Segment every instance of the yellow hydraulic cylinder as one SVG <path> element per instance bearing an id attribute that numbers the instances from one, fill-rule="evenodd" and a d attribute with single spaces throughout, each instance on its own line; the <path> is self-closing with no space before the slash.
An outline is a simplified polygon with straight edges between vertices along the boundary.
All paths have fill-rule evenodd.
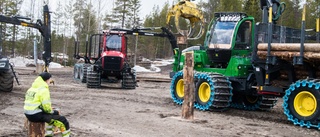
<path id="1" fill-rule="evenodd" d="M 304 4 L 303 9 L 302 17 L 302 21 L 305 21 L 306 9 L 306 4 Z"/>
<path id="2" fill-rule="evenodd" d="M 270 7 L 269 10 L 269 23 L 273 22 L 272 21 L 272 7 Z"/>
<path id="3" fill-rule="evenodd" d="M 320 32 L 320 18 L 317 18 L 316 21 L 316 32 Z"/>

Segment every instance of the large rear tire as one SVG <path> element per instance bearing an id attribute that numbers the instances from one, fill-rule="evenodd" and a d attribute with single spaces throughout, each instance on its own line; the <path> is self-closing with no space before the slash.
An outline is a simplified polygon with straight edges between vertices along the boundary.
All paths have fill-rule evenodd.
<path id="1" fill-rule="evenodd" d="M 312 80 L 306 79 L 304 80 L 300 80 L 290 86 L 290 88 L 286 90 L 286 94 L 283 98 L 284 102 L 283 104 L 284 112 L 287 116 L 288 120 L 292 121 L 295 125 L 306 126 L 307 128 L 314 127 L 320 129 L 320 90 L 319 92 L 320 86 L 320 80 Z"/>
<path id="2" fill-rule="evenodd" d="M 11 92 L 13 88 L 14 77 L 11 69 L 6 70 L 8 71 L 4 71 L 0 72 L 0 91 L 7 92 Z"/>
<path id="3" fill-rule="evenodd" d="M 74 67 L 73 75 L 75 80 L 79 80 L 80 79 L 80 75 L 79 72 L 80 74 L 79 69 L 79 64 L 75 64 Z"/>
<path id="4" fill-rule="evenodd" d="M 125 89 L 135 89 L 136 87 L 136 83 L 137 85 L 135 75 L 128 72 L 123 72 L 122 75 L 123 79 L 122 77 L 122 88 Z"/>
<path id="5" fill-rule="evenodd" d="M 233 105 L 235 108 L 247 110 L 264 110 L 264 111 L 272 109 L 276 104 L 277 102 L 277 97 L 268 96 L 264 96 L 246 95 L 240 95 L 236 96 L 241 98 L 235 99 L 235 100 L 239 100 L 241 101 L 240 104 L 236 105 L 238 107 L 236 107 Z M 233 103 L 235 103 L 234 101 Z"/>
<path id="6" fill-rule="evenodd" d="M 232 90 L 231 83 L 227 78 L 220 74 L 211 73 L 200 73 L 196 75 L 198 81 L 196 84 L 196 92 L 195 101 L 196 99 L 195 107 L 200 110 L 209 110 L 209 109 L 213 111 L 223 111 L 227 109 L 230 105 L 230 103 L 232 99 Z"/>
<path id="7" fill-rule="evenodd" d="M 93 68 L 94 66 L 92 65 L 88 67 L 87 68 L 87 88 L 100 88 L 101 86 L 101 81 L 100 72 L 96 71 L 95 72 Z"/>
<path id="8" fill-rule="evenodd" d="M 86 83 L 87 81 L 87 70 L 88 66 L 91 66 L 88 64 L 84 64 L 79 67 L 80 69 L 79 73 L 81 74 L 79 74 L 80 80 L 82 83 Z"/>
<path id="9" fill-rule="evenodd" d="M 170 90 L 172 98 L 175 103 L 179 105 L 182 105 L 184 98 L 184 89 L 183 72 L 181 71 L 177 72 L 173 77 L 171 82 L 171 86 Z"/>

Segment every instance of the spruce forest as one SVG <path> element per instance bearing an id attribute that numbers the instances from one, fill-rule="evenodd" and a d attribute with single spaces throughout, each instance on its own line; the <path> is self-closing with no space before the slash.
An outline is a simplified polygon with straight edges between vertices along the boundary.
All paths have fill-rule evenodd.
<path id="1" fill-rule="evenodd" d="M 50 9 L 51 13 L 51 31 L 52 53 L 64 53 L 68 55 L 69 59 L 66 65 L 73 65 L 74 44 L 76 40 L 79 40 L 81 45 L 80 52 L 84 52 L 85 42 L 87 35 L 96 34 L 108 29 L 115 28 L 124 28 L 129 29 L 135 27 L 166 27 L 166 17 L 168 9 L 180 0 L 169 0 L 163 5 L 153 7 L 153 11 L 148 14 L 144 17 L 140 16 L 141 8 L 141 0 L 64 0 L 63 3 L 58 1 L 58 4 L 55 9 Z M 41 59 L 41 52 L 43 49 L 43 45 L 40 33 L 36 29 L 9 24 L 0 22 L 0 30 L 1 34 L 0 45 L 2 45 L 2 55 L 11 57 L 22 56 L 33 56 L 33 50 L 34 40 L 36 40 L 39 53 L 38 57 Z M 197 4 L 205 14 L 206 23 L 209 24 L 215 12 L 243 12 L 250 16 L 254 16 L 257 22 L 261 22 L 261 17 L 260 0 L 196 0 Z M 22 16 L 34 18 L 33 23 L 38 18 L 43 20 L 42 13 L 42 9 L 43 3 L 48 3 L 47 0 L 0 0 L 0 15 L 9 16 Z M 167 38 L 141 36 L 138 40 L 137 55 L 150 59 L 163 58 L 168 58 L 172 57 L 172 51 L 170 43 Z M 294 28 L 300 28 L 301 23 L 302 5 L 301 7 L 302 0 L 280 0 L 286 3 L 286 10 L 279 20 L 278 25 L 288 26 Z M 306 28 L 311 29 L 315 29 L 315 20 L 320 17 L 320 0 L 307 0 L 306 24 Z M 135 37 L 129 37 L 128 46 L 130 51 L 134 51 L 135 43 Z M 189 41 L 188 46 L 198 44 L 202 45 L 205 38 L 203 37 L 195 41 Z M 53 61 L 60 62 L 53 58 Z M 106 6 L 109 10 L 105 10 Z"/>

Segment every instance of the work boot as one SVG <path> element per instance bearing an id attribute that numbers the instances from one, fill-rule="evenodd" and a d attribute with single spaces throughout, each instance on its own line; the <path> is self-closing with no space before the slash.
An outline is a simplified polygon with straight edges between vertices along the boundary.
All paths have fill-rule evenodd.
<path id="1" fill-rule="evenodd" d="M 51 125 L 47 125 L 46 128 L 45 137 L 53 137 L 54 133 L 53 130 L 53 126 Z"/>

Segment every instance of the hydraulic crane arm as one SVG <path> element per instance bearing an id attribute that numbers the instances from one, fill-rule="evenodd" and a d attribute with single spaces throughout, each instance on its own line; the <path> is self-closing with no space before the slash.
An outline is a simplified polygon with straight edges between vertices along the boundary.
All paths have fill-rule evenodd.
<path id="1" fill-rule="evenodd" d="M 110 31 L 119 31 L 123 32 L 127 35 L 136 35 L 147 36 L 164 37 L 169 39 L 173 52 L 174 52 L 174 49 L 178 48 L 177 43 L 176 37 L 174 35 L 171 31 L 164 27 L 158 27 L 154 28 L 135 28 L 128 30 L 130 29 L 113 29 Z M 163 31 L 161 32 L 153 32 L 153 30 L 157 30 L 160 29 Z"/>
<path id="2" fill-rule="evenodd" d="M 45 64 L 45 66 L 44 71 L 48 71 L 48 67 L 50 62 L 51 62 L 51 26 L 50 13 L 48 8 L 48 4 L 43 7 L 43 14 L 44 20 L 43 22 L 39 19 L 34 23 L 23 21 L 26 20 L 30 20 L 30 18 L 22 17 L 16 17 L 18 16 L 10 17 L 0 15 L 0 22 L 9 23 L 7 24 L 21 25 L 21 26 L 34 28 L 38 30 L 40 30 L 39 31 L 43 37 L 44 49 L 43 53 L 43 57 Z"/>
<path id="3" fill-rule="evenodd" d="M 173 17 L 174 17 L 175 26 L 178 32 L 179 33 L 183 36 L 185 36 L 190 40 L 194 40 L 198 39 L 202 36 L 204 32 L 204 28 L 205 22 L 203 13 L 200 8 L 197 7 L 197 5 L 189 0 L 182 0 L 170 8 L 169 8 L 166 20 L 166 24 L 169 25 L 172 16 Z M 180 17 L 185 19 L 189 20 L 190 24 L 189 28 L 188 26 L 187 34 L 181 29 L 180 28 Z M 199 30 L 200 29 L 196 35 L 194 35 L 196 26 L 199 26 Z M 191 0 L 193 1 L 195 0 Z"/>
<path id="4" fill-rule="evenodd" d="M 267 11 L 265 11 L 263 10 L 266 10 L 270 8 L 271 6 L 272 10 L 272 21 L 274 21 L 274 22 L 278 20 L 283 12 L 285 11 L 286 6 L 284 2 L 280 2 L 280 0 L 260 0 L 260 7 L 264 12 L 266 12 L 266 13 L 262 15 L 265 17 L 263 17 L 266 23 L 268 17 L 266 16 L 268 16 Z M 267 9 L 264 9 L 265 8 Z"/>
<path id="5" fill-rule="evenodd" d="M 0 22 L 8 23 L 10 24 L 19 25 L 27 27 L 35 28 L 39 30 L 41 34 L 43 33 L 41 29 L 42 24 L 41 20 L 37 20 L 37 22 L 36 23 L 32 23 L 26 22 L 20 19 L 23 19 L 30 20 L 30 18 L 19 17 L 15 16 L 13 17 L 9 17 L 1 15 L 0 16 Z"/>

